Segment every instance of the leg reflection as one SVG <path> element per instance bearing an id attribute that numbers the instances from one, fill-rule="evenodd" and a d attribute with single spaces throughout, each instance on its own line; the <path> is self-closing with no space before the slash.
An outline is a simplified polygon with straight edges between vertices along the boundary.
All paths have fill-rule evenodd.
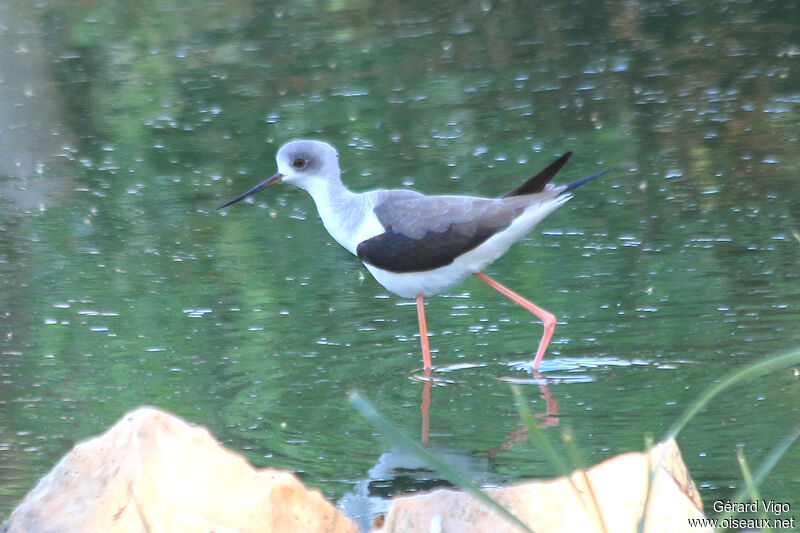
<path id="1" fill-rule="evenodd" d="M 533 374 L 536 379 L 543 379 L 539 385 L 540 396 L 545 402 L 546 409 L 544 413 L 536 413 L 532 415 L 539 421 L 539 427 L 543 428 L 550 427 L 556 427 L 559 423 L 559 418 L 558 405 L 549 388 L 549 386 L 541 373 L 534 371 Z M 527 429 L 523 427 L 513 431 L 503 443 L 486 451 L 488 457 L 494 457 L 501 451 L 510 449 L 515 443 L 524 441 L 528 439 L 528 434 Z"/>
<path id="2" fill-rule="evenodd" d="M 429 440 L 430 424 L 429 413 L 429 409 L 431 401 L 431 391 L 433 380 L 431 374 L 431 368 L 425 368 L 423 372 L 424 381 L 422 395 L 421 409 L 422 417 L 421 442 L 423 445 L 427 445 Z"/>

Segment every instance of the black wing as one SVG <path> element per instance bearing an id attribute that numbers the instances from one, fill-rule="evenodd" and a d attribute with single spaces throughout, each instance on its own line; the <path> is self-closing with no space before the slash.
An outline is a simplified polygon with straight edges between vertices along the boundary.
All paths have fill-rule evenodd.
<path id="1" fill-rule="evenodd" d="M 506 228 L 524 209 L 524 204 L 518 201 L 452 196 L 425 196 L 407 191 L 387 191 L 388 197 L 375 208 L 375 213 L 386 231 L 359 244 L 356 251 L 362 261 L 391 272 L 416 272 L 430 270 L 450 264 L 456 257 L 478 246 L 496 233 Z"/>

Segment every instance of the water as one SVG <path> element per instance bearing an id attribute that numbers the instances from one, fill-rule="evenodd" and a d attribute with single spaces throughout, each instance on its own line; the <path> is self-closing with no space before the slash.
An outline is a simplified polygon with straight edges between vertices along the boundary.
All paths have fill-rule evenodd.
<path id="1" fill-rule="evenodd" d="M 7 2 L 0 6 L 0 303 L 0 518 L 77 442 L 100 431 L 142 403 L 160 406 L 211 429 L 220 440 L 259 466 L 287 467 L 358 516 L 381 506 L 380 497 L 442 483 L 378 436 L 347 402 L 347 391 L 360 389 L 391 421 L 416 438 L 423 438 L 422 397 L 430 396 L 428 445 L 486 485 L 554 474 L 540 452 L 524 439 L 508 383 L 520 383 L 553 442 L 570 427 L 586 464 L 643 447 L 646 434 L 658 438 L 698 394 L 726 372 L 800 346 L 799 243 L 791 233 L 800 229 L 797 56 L 800 9 L 795 2 L 684 2 L 661 6 L 633 2 L 528 4 L 523 2 L 352 4 L 186 3 L 154 0 L 138 9 L 69 2 Z M 542 365 L 545 381 L 527 373 L 542 327 L 524 311 L 475 279 L 427 303 L 437 381 L 427 390 L 421 374 L 414 304 L 389 295 L 325 233 L 305 192 L 279 186 L 220 213 L 214 207 L 273 173 L 276 146 L 294 137 L 321 137 L 339 147 L 345 182 L 355 189 L 410 186 L 429 193 L 502 194 L 567 150 L 575 151 L 561 182 L 606 168 L 614 172 L 585 187 L 486 272 L 559 317 L 554 339 Z M 742 484 L 735 453 L 742 446 L 752 468 L 797 422 L 800 391 L 793 368 L 723 394 L 684 430 L 679 443 L 706 504 L 730 498 Z M 760 489 L 763 496 L 800 508 L 800 453 L 795 445 Z"/>

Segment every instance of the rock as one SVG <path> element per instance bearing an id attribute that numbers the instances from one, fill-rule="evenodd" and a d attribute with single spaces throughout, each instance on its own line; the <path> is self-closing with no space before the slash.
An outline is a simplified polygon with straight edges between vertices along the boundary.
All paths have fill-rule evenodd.
<path id="1" fill-rule="evenodd" d="M 0 533 L 82 533 L 86 532 L 133 533 L 213 533 L 311 532 L 356 533 L 358 528 L 315 490 L 307 490 L 293 474 L 275 469 L 255 469 L 239 455 L 221 447 L 206 429 L 192 426 L 175 416 L 153 408 L 141 408 L 129 414 L 102 435 L 77 445 L 38 483 L 0 528 Z M 664 456 L 651 489 L 645 532 L 707 531 L 711 529 L 688 528 L 688 520 L 703 518 L 702 503 L 674 440 L 655 446 L 649 454 L 627 453 L 608 460 L 584 472 L 578 470 L 566 478 L 526 482 L 503 488 L 485 489 L 490 496 L 501 503 L 537 533 L 562 532 L 635 532 L 643 508 L 650 466 Z M 386 515 L 376 518 L 373 532 L 477 532 L 516 531 L 502 517 L 468 494 L 453 490 L 438 490 L 424 494 L 395 497 Z"/>
<path id="2" fill-rule="evenodd" d="M 206 429 L 192 426 L 173 415 L 154 408 L 142 407 L 128 414 L 105 433 L 75 446 L 31 491 L 0 529 L 0 533 L 79 533 L 94 532 L 159 533 L 310 532 L 357 533 L 356 526 L 322 497 L 318 491 L 308 489 L 291 473 L 273 469 L 254 469 L 243 457 L 220 446 Z"/>
<path id="3" fill-rule="evenodd" d="M 605 461 L 585 471 L 577 471 L 569 476 L 551 480 L 526 482 L 503 488 L 484 490 L 494 499 L 502 504 L 536 533 L 565 532 L 585 532 L 634 533 L 644 505 L 650 465 L 657 462 L 661 453 L 665 455 L 653 481 L 645 532 L 711 531 L 711 528 L 689 527 L 688 519 L 704 517 L 698 491 L 687 470 L 674 439 L 654 447 L 649 453 L 627 453 Z M 462 533 L 472 532 L 519 531 L 497 513 L 466 493 L 442 489 L 423 494 L 397 497 L 393 501 L 383 523 L 373 533 L 400 531 L 407 533 L 421 532 Z"/>

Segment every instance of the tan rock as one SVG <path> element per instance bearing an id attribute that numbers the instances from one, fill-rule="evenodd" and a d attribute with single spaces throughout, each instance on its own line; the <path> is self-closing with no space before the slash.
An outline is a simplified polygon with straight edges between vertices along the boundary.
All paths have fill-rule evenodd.
<path id="1" fill-rule="evenodd" d="M 312 532 L 357 533 L 356 526 L 322 497 L 318 491 L 308 489 L 291 473 L 273 469 L 254 469 L 243 457 L 220 446 L 206 429 L 190 425 L 175 416 L 157 409 L 144 407 L 130 413 L 102 435 L 77 445 L 32 490 L 0 529 L 0 533 L 86 533 L 90 532 L 131 533 L 203 533 Z"/>
<path id="2" fill-rule="evenodd" d="M 571 476 L 552 480 L 526 482 L 503 488 L 486 489 L 486 493 L 502 504 L 536 533 L 565 532 L 582 532 L 634 533 L 643 510 L 650 465 L 656 463 L 663 451 L 664 458 L 653 481 L 645 529 L 646 533 L 690 531 L 694 532 L 711 531 L 711 528 L 689 527 L 688 519 L 704 517 L 698 491 L 685 466 L 675 442 L 671 440 L 653 448 L 650 453 L 626 453 L 603 462 L 585 472 L 576 471 Z M 436 490 L 429 493 L 395 498 L 381 527 L 372 530 L 376 533 L 393 532 L 411 533 L 436 531 L 441 533 L 496 532 L 511 532 L 520 530 L 470 495 L 456 490 Z"/>

